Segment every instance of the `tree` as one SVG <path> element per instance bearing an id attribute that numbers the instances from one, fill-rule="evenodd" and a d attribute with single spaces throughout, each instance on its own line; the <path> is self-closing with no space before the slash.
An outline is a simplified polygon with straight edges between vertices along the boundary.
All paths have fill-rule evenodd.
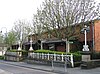
<path id="1" fill-rule="evenodd" d="M 81 22 L 82 26 L 84 26 L 83 22 L 84 24 L 84 22 L 99 18 L 100 16 L 100 4 L 96 5 L 94 1 L 95 0 L 45 0 L 45 3 L 44 1 L 43 5 L 40 10 L 38 9 L 36 16 L 35 14 L 34 22 L 35 22 L 37 27 L 41 27 L 39 29 L 41 28 L 42 31 L 41 32 L 47 31 L 48 33 L 48 34 L 52 35 L 52 31 L 56 33 L 55 34 L 56 37 L 61 39 L 62 38 L 67 38 L 67 40 L 71 40 L 70 39 L 75 37 L 77 36 L 76 33 L 76 24 Z M 63 34 L 61 30 L 63 27 L 64 29 Z"/>
<path id="2" fill-rule="evenodd" d="M 16 37 L 14 31 L 9 31 L 11 32 L 8 32 L 6 40 L 9 48 L 10 47 L 11 47 L 12 44 L 16 43 Z"/>
<path id="3" fill-rule="evenodd" d="M 3 37 L 1 33 L 0 34 L 0 43 L 4 42 L 3 41 Z"/>
<path id="4" fill-rule="evenodd" d="M 30 23 L 25 20 L 19 20 L 14 23 L 15 24 L 12 30 L 13 30 L 17 39 L 17 41 L 21 41 L 21 43 L 25 42 L 27 37 L 30 32 L 32 32 L 32 28 L 33 29 Z"/>

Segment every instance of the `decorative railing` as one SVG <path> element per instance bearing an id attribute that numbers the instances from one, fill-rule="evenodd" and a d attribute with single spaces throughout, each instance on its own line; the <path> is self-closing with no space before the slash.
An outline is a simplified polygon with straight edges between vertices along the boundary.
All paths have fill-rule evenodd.
<path id="1" fill-rule="evenodd" d="M 49 54 L 41 53 L 29 53 L 28 57 L 32 59 L 39 59 L 53 61 L 64 62 L 68 62 L 66 61 L 70 62 L 72 67 L 74 67 L 73 56 L 72 54 L 68 55 L 60 54 L 62 55 L 56 54 L 51 54 L 47 53 Z"/>

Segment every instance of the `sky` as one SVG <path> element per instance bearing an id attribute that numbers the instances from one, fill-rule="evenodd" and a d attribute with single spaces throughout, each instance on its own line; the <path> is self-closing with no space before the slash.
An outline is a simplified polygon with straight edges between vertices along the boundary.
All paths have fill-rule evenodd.
<path id="1" fill-rule="evenodd" d="M 39 8 L 42 3 L 44 0 L 0 0 L 0 32 L 1 30 L 5 31 L 7 29 L 8 32 L 14 25 L 14 21 L 15 22 L 20 19 L 20 20 L 23 19 L 27 20 L 28 21 L 32 21 L 33 14 L 36 14 L 37 8 Z M 98 1 L 100 2 L 100 0 L 95 0 Z M 5 27 L 7 28 L 4 28 Z"/>
<path id="2" fill-rule="evenodd" d="M 32 21 L 33 14 L 36 14 L 37 8 L 39 8 L 42 3 L 44 0 L 0 0 L 0 32 L 1 30 L 4 31 L 7 29 L 8 32 L 14 25 L 14 21 L 15 22 L 20 19 L 24 19 L 30 21 Z"/>

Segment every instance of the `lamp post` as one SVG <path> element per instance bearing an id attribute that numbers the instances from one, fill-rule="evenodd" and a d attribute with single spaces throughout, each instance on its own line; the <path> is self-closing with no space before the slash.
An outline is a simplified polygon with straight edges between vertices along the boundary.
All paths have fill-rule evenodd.
<path id="1" fill-rule="evenodd" d="M 85 25 L 83 29 L 80 31 L 84 34 L 85 42 L 83 46 L 82 53 L 82 61 L 89 61 L 90 60 L 90 56 L 91 52 L 89 50 L 87 43 L 87 32 L 91 31 L 90 30 L 90 28 Z"/>
<path id="2" fill-rule="evenodd" d="M 82 28 L 81 32 L 84 33 L 85 39 L 85 43 L 84 43 L 82 51 L 89 51 L 89 49 L 87 43 L 87 32 L 89 32 L 90 28 L 85 25 L 83 29 Z"/>
<path id="3" fill-rule="evenodd" d="M 18 44 L 19 44 L 18 50 L 22 50 L 21 47 L 23 46 L 21 45 L 22 39 L 22 33 L 21 31 L 20 36 Z"/>
<path id="4" fill-rule="evenodd" d="M 19 45 L 18 50 L 21 50 L 21 43 L 19 39 Z"/>
<path id="5" fill-rule="evenodd" d="M 33 42 L 32 39 L 32 33 L 30 33 L 30 47 L 29 51 L 32 51 L 33 50 L 32 43 Z"/>

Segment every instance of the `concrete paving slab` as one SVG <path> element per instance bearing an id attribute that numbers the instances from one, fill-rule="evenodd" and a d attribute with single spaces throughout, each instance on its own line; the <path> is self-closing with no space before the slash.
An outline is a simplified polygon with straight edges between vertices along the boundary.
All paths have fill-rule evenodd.
<path id="1" fill-rule="evenodd" d="M 8 72 L 4 70 L 0 69 L 0 74 L 14 74 L 9 72 Z"/>

